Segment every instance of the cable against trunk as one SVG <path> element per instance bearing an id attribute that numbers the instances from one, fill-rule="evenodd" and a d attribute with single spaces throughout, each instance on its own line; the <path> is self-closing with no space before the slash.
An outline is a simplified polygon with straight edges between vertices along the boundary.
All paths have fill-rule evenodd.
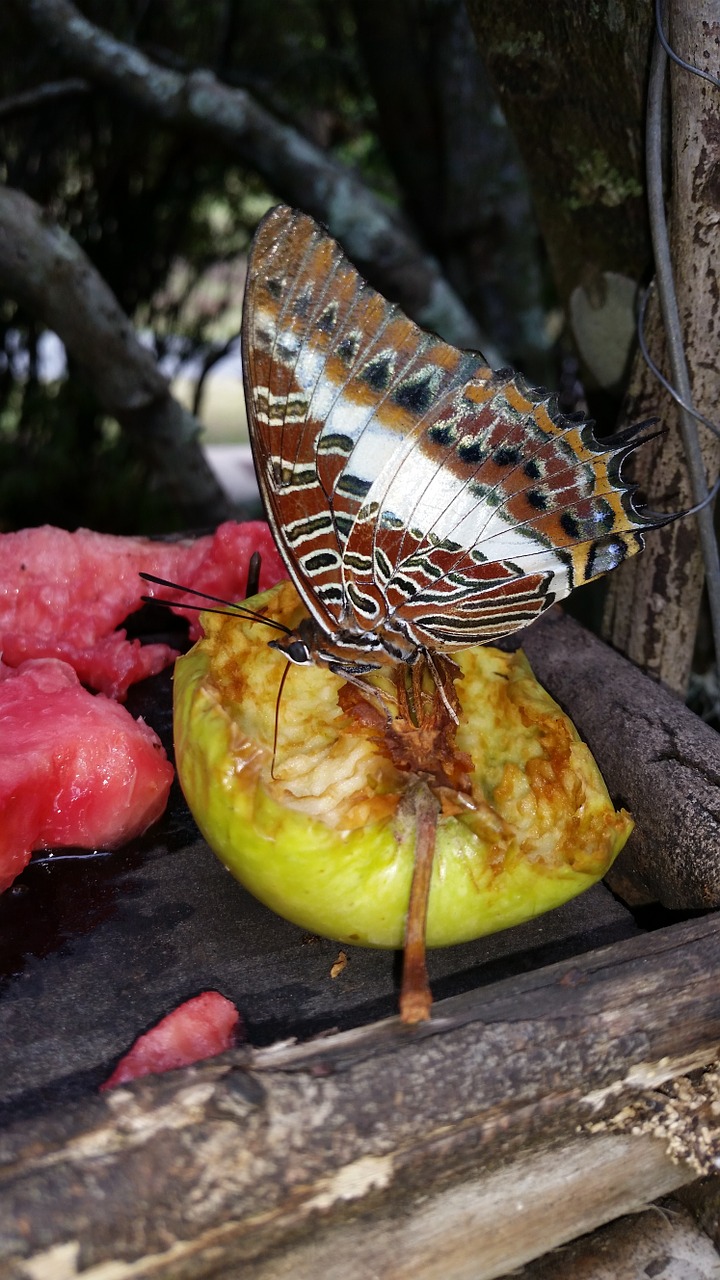
<path id="1" fill-rule="evenodd" d="M 694 502 L 705 569 L 715 651 L 716 666 L 720 661 L 720 559 L 712 512 L 709 506 L 710 496 L 692 408 L 692 395 L 674 282 L 663 191 L 662 148 L 662 104 L 668 58 L 662 29 L 664 10 L 662 0 L 657 0 L 656 13 L 657 34 L 654 42 L 649 83 L 646 132 L 648 203 L 658 291 L 666 336 L 672 380 L 678 392 L 680 428 Z M 680 63 L 693 72 L 701 73 L 689 64 Z"/>

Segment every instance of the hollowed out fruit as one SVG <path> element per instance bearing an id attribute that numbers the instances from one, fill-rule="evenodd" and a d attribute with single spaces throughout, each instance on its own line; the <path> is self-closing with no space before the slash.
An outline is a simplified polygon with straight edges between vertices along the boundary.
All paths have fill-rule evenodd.
<path id="1" fill-rule="evenodd" d="M 414 823 L 407 797 L 417 785 L 417 776 L 393 765 L 377 736 L 344 713 L 337 703 L 343 681 L 321 667 L 291 667 L 280 700 L 274 765 L 273 752 L 277 697 L 287 659 L 267 646 L 273 633 L 263 624 L 204 614 L 205 637 L 175 665 L 175 738 L 178 773 L 189 806 L 208 844 L 243 885 L 277 913 L 308 930 L 351 944 L 393 948 L 402 946 L 414 856 Z M 455 686 L 462 710 L 456 746 L 471 758 L 470 788 L 456 806 L 443 797 L 429 901 L 426 940 L 431 948 L 462 942 L 520 923 L 567 901 L 603 876 L 629 836 L 633 823 L 625 811 L 615 812 L 595 762 L 564 713 L 536 681 L 524 656 L 481 646 L 453 655 L 463 674 Z M 302 607 L 292 585 L 284 582 L 250 603 L 291 627 L 302 617 Z"/>

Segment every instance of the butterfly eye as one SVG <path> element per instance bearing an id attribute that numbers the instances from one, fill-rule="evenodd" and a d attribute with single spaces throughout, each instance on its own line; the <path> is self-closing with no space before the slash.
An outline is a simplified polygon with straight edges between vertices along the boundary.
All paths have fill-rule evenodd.
<path id="1" fill-rule="evenodd" d="M 311 661 L 309 649 L 305 642 L 298 640 L 294 640 L 286 646 L 282 646 L 282 650 L 290 661 L 296 664 L 306 664 Z"/>

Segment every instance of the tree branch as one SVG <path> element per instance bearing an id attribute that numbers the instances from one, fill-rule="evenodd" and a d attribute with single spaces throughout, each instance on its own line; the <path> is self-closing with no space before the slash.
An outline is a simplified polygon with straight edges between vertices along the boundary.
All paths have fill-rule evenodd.
<path id="1" fill-rule="evenodd" d="M 32 89 L 8 97 L 0 101 L 0 121 L 36 110 L 65 99 L 85 95 L 90 91 L 90 87 L 86 81 L 77 77 L 42 84 Z"/>
<path id="2" fill-rule="evenodd" d="M 191 524 L 214 522 L 230 513 L 229 503 L 206 461 L 198 440 L 201 428 L 196 419 L 175 400 L 151 353 L 139 343 L 128 317 L 78 244 L 24 194 L 0 185 L 0 288 L 58 335 L 84 375 L 104 409 L 115 417 L 152 467 L 160 486 Z"/>
<path id="3" fill-rule="evenodd" d="M 64 62 L 92 80 L 131 100 L 138 107 L 173 128 L 192 128 L 227 146 L 244 164 L 258 172 L 278 195 L 324 222 L 343 244 L 353 260 L 383 292 L 403 306 L 417 322 L 458 345 L 482 348 L 491 364 L 499 360 L 432 257 L 425 254 L 382 201 L 354 173 L 314 145 L 293 128 L 278 121 L 245 90 L 220 84 L 210 70 L 197 70 L 188 75 L 164 68 L 85 19 L 70 0 L 13 0 L 17 9 L 29 17 L 39 34 Z"/>

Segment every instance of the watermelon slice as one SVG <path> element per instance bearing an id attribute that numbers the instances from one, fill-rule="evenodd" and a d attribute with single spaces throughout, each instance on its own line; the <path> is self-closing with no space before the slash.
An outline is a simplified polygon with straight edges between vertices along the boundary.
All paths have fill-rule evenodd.
<path id="1" fill-rule="evenodd" d="M 72 667 L 58 659 L 34 659 L 12 669 L 0 662 L 0 892 L 7 888 L 26 865 L 33 850 L 61 846 L 113 849 L 141 833 L 164 812 L 174 771 L 155 732 L 141 720 L 135 720 L 120 704 L 84 689 Z"/>
<path id="2" fill-rule="evenodd" d="M 139 1037 L 128 1052 L 119 1062 L 109 1078 L 99 1088 L 104 1091 L 143 1075 L 159 1073 L 192 1064 L 203 1059 L 215 1056 L 234 1046 L 241 1039 L 242 1025 L 237 1008 L 230 1000 L 215 991 L 206 991 L 180 1005 L 144 1034 Z"/>
<path id="3" fill-rule="evenodd" d="M 142 594 L 168 595 L 163 589 L 151 587 L 137 576 L 141 570 L 230 600 L 244 597 L 250 556 L 257 550 L 262 555 L 261 587 L 267 587 L 287 576 L 267 525 L 261 522 L 226 522 L 212 536 L 172 543 L 100 534 L 85 529 L 72 533 L 46 525 L 0 536 L 0 653 L 5 663 L 15 667 L 29 658 L 56 657 L 70 663 L 84 684 L 123 701 L 130 685 L 167 667 L 178 654 L 170 646 L 127 641 L 125 630 L 116 630 L 128 615 L 140 608 Z M 192 639 L 200 634 L 196 611 L 177 609 L 190 619 Z"/>

